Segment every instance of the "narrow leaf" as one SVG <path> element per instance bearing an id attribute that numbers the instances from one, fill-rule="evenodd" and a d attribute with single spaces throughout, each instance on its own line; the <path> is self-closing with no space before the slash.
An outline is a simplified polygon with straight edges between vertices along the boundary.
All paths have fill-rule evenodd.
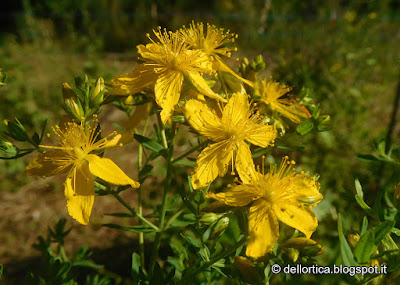
<path id="1" fill-rule="evenodd" d="M 354 260 L 354 256 L 348 243 L 343 233 L 343 232 L 341 216 L 339 213 L 338 220 L 338 230 L 340 245 L 340 249 L 344 265 L 347 266 L 358 266 L 357 262 Z"/>
<path id="2" fill-rule="evenodd" d="M 374 243 L 375 239 L 374 232 L 370 230 L 361 236 L 361 237 L 359 241 L 358 241 L 354 250 L 354 254 L 358 262 L 358 263 L 363 264 L 369 263 L 371 254 L 376 251 L 376 247 Z"/>

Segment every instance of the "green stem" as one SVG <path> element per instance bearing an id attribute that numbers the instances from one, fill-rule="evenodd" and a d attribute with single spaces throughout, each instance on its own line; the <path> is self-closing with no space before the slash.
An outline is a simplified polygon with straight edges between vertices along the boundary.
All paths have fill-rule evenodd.
<path id="1" fill-rule="evenodd" d="M 191 149 L 182 155 L 172 161 L 172 164 L 176 163 L 176 162 L 185 158 L 189 155 L 195 151 L 208 144 L 208 141 L 205 141 L 201 143 Z"/>
<path id="2" fill-rule="evenodd" d="M 131 207 L 125 201 L 117 192 L 113 191 L 109 191 L 109 193 L 113 195 L 118 201 L 130 211 L 132 215 L 136 217 L 150 227 L 157 231 L 159 231 L 159 228 L 150 222 L 148 220 L 138 213 Z"/>
<path id="3" fill-rule="evenodd" d="M 140 232 L 139 235 L 139 251 L 141 263 L 141 267 L 143 268 L 145 267 L 145 263 L 144 242 L 144 233 Z M 142 196 L 142 187 L 140 186 L 138 190 L 138 213 L 141 217 L 143 215 Z M 138 151 L 138 169 L 141 170 L 143 165 L 142 166 L 143 154 L 143 148 L 142 144 L 139 144 Z M 143 137 L 144 136 L 147 130 L 148 122 L 148 116 L 145 121 L 145 124 L 142 133 Z M 141 224 L 141 221 L 139 221 L 139 224 Z"/>
<path id="4" fill-rule="evenodd" d="M 233 253 L 234 252 L 241 246 L 246 242 L 246 238 L 242 238 L 235 246 L 228 250 L 222 252 L 207 262 L 198 267 L 199 266 L 194 266 L 195 270 L 192 271 L 187 274 L 178 282 L 175 284 L 183 284 L 186 282 L 190 281 L 190 279 L 199 273 L 210 267 L 215 263 Z"/>
<path id="5" fill-rule="evenodd" d="M 60 245 L 59 248 L 59 253 L 64 262 L 68 262 L 69 261 L 68 257 L 66 253 L 63 245 Z"/>
<path id="6" fill-rule="evenodd" d="M 159 125 L 161 129 L 161 134 L 164 148 L 167 149 L 168 149 L 168 143 L 166 137 L 165 128 L 161 120 L 160 112 L 159 114 L 157 111 L 157 117 Z M 161 127 L 162 125 L 162 129 Z M 174 124 L 175 126 L 175 123 Z"/>
<path id="7" fill-rule="evenodd" d="M 165 129 L 163 126 L 162 134 L 164 134 L 163 137 L 164 147 L 168 149 L 169 149 L 168 156 L 167 161 L 166 180 L 164 186 L 164 190 L 161 207 L 161 211 L 159 223 L 159 228 L 162 230 L 158 232 L 157 231 L 153 246 L 149 269 L 149 280 L 151 280 L 154 272 L 154 268 L 157 261 L 159 246 L 160 246 L 161 236 L 165 228 L 164 229 L 166 211 L 166 207 L 168 196 L 169 191 L 172 179 L 172 160 L 174 148 L 174 143 L 176 124 L 174 121 L 171 128 L 171 140 L 169 148 L 167 142 L 165 135 Z M 160 126 L 162 126 L 160 118 L 159 120 Z"/>

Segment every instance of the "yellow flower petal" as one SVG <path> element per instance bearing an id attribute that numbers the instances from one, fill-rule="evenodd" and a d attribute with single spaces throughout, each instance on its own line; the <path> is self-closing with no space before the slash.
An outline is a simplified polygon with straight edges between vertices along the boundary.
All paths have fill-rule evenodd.
<path id="1" fill-rule="evenodd" d="M 161 44 L 157 44 L 149 43 L 151 44 L 143 45 L 139 45 L 137 46 L 138 52 L 142 58 L 146 59 L 147 60 L 151 60 L 156 62 L 161 60 L 163 55 L 165 52 Z"/>
<path id="2" fill-rule="evenodd" d="M 271 125 L 255 124 L 250 124 L 252 125 L 248 127 L 251 129 L 246 137 L 246 140 L 251 143 L 255 145 L 257 145 L 261 147 L 267 147 L 274 144 L 274 140 L 277 136 L 277 131 L 275 127 L 276 126 Z"/>
<path id="3" fill-rule="evenodd" d="M 227 125 L 227 127 L 232 126 L 239 125 L 239 123 L 244 121 L 248 121 L 249 109 L 249 103 L 246 95 L 245 95 L 238 92 L 233 94 L 224 108 L 223 112 L 222 121 L 223 124 Z"/>
<path id="4" fill-rule="evenodd" d="M 235 165 L 236 163 L 235 167 L 238 173 L 241 180 L 244 184 L 249 184 L 253 181 L 255 181 L 260 178 L 260 175 L 262 177 L 255 169 L 249 146 L 244 142 L 242 142 L 238 145 L 237 150 Z"/>
<path id="5" fill-rule="evenodd" d="M 67 172 L 72 164 L 72 161 L 65 161 L 64 156 L 65 158 L 65 152 L 60 150 L 56 150 L 40 154 L 33 159 L 26 167 L 26 171 L 28 175 L 36 175 L 44 177 L 52 176 L 61 173 Z"/>
<path id="6" fill-rule="evenodd" d="M 89 169 L 92 174 L 102 179 L 107 182 L 117 185 L 130 185 L 134 188 L 138 188 L 140 185 L 139 183 L 129 178 L 114 162 L 109 159 L 105 158 L 101 158 L 92 154 L 86 155 L 86 159 L 89 163 Z"/>
<path id="7" fill-rule="evenodd" d="M 215 194 L 210 192 L 206 194 L 206 198 L 212 198 L 225 204 L 231 206 L 245 206 L 254 200 L 259 198 L 260 196 L 257 190 L 253 187 L 245 185 L 237 185 L 227 192 L 223 193 L 219 193 Z"/>
<path id="8" fill-rule="evenodd" d="M 87 162 L 83 161 L 81 164 L 74 168 L 68 177 L 65 183 L 65 194 L 67 201 L 67 205 L 68 211 L 71 217 L 75 219 L 80 223 L 86 225 L 88 224 L 92 208 L 94 201 L 94 176 L 90 173 Z"/>
<path id="9" fill-rule="evenodd" d="M 218 56 L 214 56 L 219 64 L 218 66 L 218 70 L 221 72 L 225 72 L 230 74 L 236 78 L 237 79 L 245 83 L 251 87 L 253 87 L 253 83 L 252 82 L 241 77 L 237 74 L 224 63 Z"/>
<path id="10" fill-rule="evenodd" d="M 159 75 L 154 72 L 154 67 L 148 66 L 143 64 L 138 67 L 131 73 L 122 74 L 113 78 L 111 84 L 112 82 L 113 89 L 107 93 L 111 95 L 128 95 L 135 94 L 143 90 L 148 87 L 150 87 L 155 84 L 156 81 Z"/>
<path id="11" fill-rule="evenodd" d="M 192 176 L 192 185 L 194 189 L 204 188 L 219 175 L 221 176 L 225 174 L 230 161 L 231 161 L 233 153 L 233 145 L 228 141 L 221 141 L 223 142 L 216 143 L 204 149 L 200 154 L 197 160 L 196 165 L 194 172 Z"/>
<path id="12" fill-rule="evenodd" d="M 226 102 L 226 100 L 221 97 L 217 94 L 211 90 L 207 83 L 200 73 L 195 71 L 190 71 L 186 72 L 186 76 L 187 75 L 194 86 L 199 92 L 211 98 L 224 102 Z"/>
<path id="13" fill-rule="evenodd" d="M 318 225 L 317 219 L 311 209 L 311 207 L 300 203 L 287 201 L 288 200 L 283 200 L 277 202 L 273 204 L 273 210 L 277 218 L 287 225 L 296 229 L 304 233 L 308 239 L 310 238 L 312 233 L 314 232 Z"/>
<path id="14" fill-rule="evenodd" d="M 220 141 L 224 139 L 222 129 L 221 123 L 221 119 L 206 105 L 197 100 L 191 100 L 188 101 L 183 109 L 186 118 L 193 128 L 203 136 L 211 140 L 216 141 Z"/>
<path id="15" fill-rule="evenodd" d="M 174 106 L 178 103 L 182 87 L 183 79 L 184 78 L 182 72 L 174 70 L 169 70 L 169 71 L 161 74 L 158 78 L 155 87 L 155 93 L 156 101 L 159 106 L 163 108 L 161 114 L 161 118 L 164 124 L 165 124 L 172 114 L 174 110 Z"/>
<path id="16" fill-rule="evenodd" d="M 249 213 L 249 231 L 250 239 L 248 243 L 246 251 L 246 255 L 251 257 L 258 258 L 266 254 L 272 250 L 279 237 L 279 223 L 271 209 L 269 204 L 264 202 L 262 199 L 258 199 L 250 208 Z"/>
<path id="17" fill-rule="evenodd" d="M 319 192 L 320 184 L 312 177 L 304 173 L 299 173 L 301 174 L 296 174 L 292 180 L 291 178 L 291 183 L 290 185 L 292 189 L 291 191 L 295 194 L 295 199 L 308 199 L 306 198 L 317 200 L 318 203 L 323 197 L 321 193 Z"/>

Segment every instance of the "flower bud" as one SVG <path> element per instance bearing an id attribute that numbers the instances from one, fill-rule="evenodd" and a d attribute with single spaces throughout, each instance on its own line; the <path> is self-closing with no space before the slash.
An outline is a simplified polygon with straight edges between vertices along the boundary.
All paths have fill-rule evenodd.
<path id="1" fill-rule="evenodd" d="M 90 96 L 90 102 L 93 104 L 91 105 L 97 106 L 101 104 L 103 102 L 105 89 L 104 84 L 104 79 L 101 77 L 99 77 L 96 82 L 95 85 L 92 90 Z"/>
<path id="2" fill-rule="evenodd" d="M 186 122 L 186 120 L 184 116 L 182 115 L 175 115 L 177 116 L 172 116 L 172 121 L 175 122 L 180 123 L 182 124 Z"/>
<path id="3" fill-rule="evenodd" d="M 224 217 L 220 219 L 219 219 L 217 223 L 215 224 L 214 225 L 211 232 L 211 235 L 210 235 L 212 239 L 216 238 L 222 235 L 225 230 L 229 224 L 229 219 L 228 217 Z"/>
<path id="4" fill-rule="evenodd" d="M 306 204 L 313 205 L 321 201 L 323 197 L 321 193 L 316 194 L 318 195 L 312 196 L 303 196 L 297 199 L 298 202 Z"/>
<path id="5" fill-rule="evenodd" d="M 288 249 L 286 250 L 287 252 L 290 247 L 299 251 L 300 255 L 310 257 L 322 254 L 323 251 L 322 246 L 315 241 L 314 240 L 303 237 L 298 237 L 296 238 L 292 238 L 281 244 L 280 247 Z"/>
<path id="6" fill-rule="evenodd" d="M 79 100 L 77 101 L 76 102 L 77 98 L 76 99 L 71 97 L 64 100 L 64 104 L 63 106 L 68 115 L 72 118 L 78 120 L 76 121 L 81 121 L 81 118 L 85 115 L 82 107 Z"/>
<path id="7" fill-rule="evenodd" d="M 354 249 L 356 246 L 360 238 L 360 235 L 356 233 L 356 234 L 349 233 L 347 237 L 347 240 L 351 248 Z"/>
<path id="8" fill-rule="evenodd" d="M 230 74 L 226 73 L 222 73 L 221 76 L 222 80 L 232 93 L 241 92 L 239 93 L 245 94 L 246 92 L 243 86 L 242 82 L 241 82 L 233 76 Z"/>
<path id="9" fill-rule="evenodd" d="M 74 90 L 70 87 L 68 83 L 63 83 L 62 90 L 62 92 L 64 100 L 71 98 L 77 99 L 77 95 Z"/>
<path id="10" fill-rule="evenodd" d="M 22 142 L 29 141 L 29 138 L 27 133 L 25 129 L 18 119 L 16 119 L 16 123 L 6 120 L 4 120 L 4 123 L 7 127 L 8 131 L 7 135 L 16 140 Z"/>
<path id="11" fill-rule="evenodd" d="M 125 99 L 124 103 L 127 105 L 132 105 L 134 101 L 133 98 L 133 97 L 134 96 L 130 95 Z"/>
<path id="12" fill-rule="evenodd" d="M 216 222 L 216 221 L 222 216 L 214 213 L 205 213 L 203 214 L 202 214 L 199 220 L 199 222 L 203 225 L 210 225 Z"/>
<path id="13" fill-rule="evenodd" d="M 291 261 L 296 262 L 298 260 L 300 253 L 297 249 L 293 248 L 289 248 L 286 250 L 286 254 Z"/>
<path id="14" fill-rule="evenodd" d="M 0 137 L 0 150 L 7 151 L 7 150 L 12 148 L 15 146 L 12 143 L 5 139 Z"/>

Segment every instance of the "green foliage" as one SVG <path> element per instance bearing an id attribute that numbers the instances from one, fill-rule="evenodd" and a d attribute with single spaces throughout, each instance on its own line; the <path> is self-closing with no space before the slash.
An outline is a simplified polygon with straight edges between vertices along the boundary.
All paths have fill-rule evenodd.
<path id="1" fill-rule="evenodd" d="M 103 266 L 98 265 L 89 259 L 91 254 L 88 251 L 87 246 L 84 246 L 80 249 L 70 258 L 66 253 L 64 247 L 64 238 L 70 233 L 71 229 L 65 229 L 66 221 L 67 220 L 63 219 L 56 224 L 54 230 L 50 228 L 48 234 L 45 238 L 41 236 L 38 238 L 38 242 L 34 244 L 34 248 L 41 252 L 43 258 L 45 263 L 41 272 L 31 272 L 30 275 L 33 282 L 43 284 L 78 284 L 78 279 L 83 277 L 79 273 L 82 268 L 86 268 L 91 269 L 94 274 L 86 275 L 87 284 L 110 284 L 111 277 L 104 273 Z M 101 271 L 103 271 L 102 275 L 97 274 Z"/>
<path id="2" fill-rule="evenodd" d="M 156 191 L 157 200 L 149 202 L 154 211 L 145 215 L 131 206 L 122 204 L 128 210 L 105 214 L 120 219 L 120 223 L 108 223 L 103 226 L 140 236 L 153 244 L 165 246 L 165 255 L 149 267 L 138 253 L 133 252 L 130 276 L 121 279 L 138 284 L 210 284 L 234 279 L 237 284 L 328 282 L 325 276 L 271 274 L 271 264 L 341 264 L 349 266 L 369 265 L 375 262 L 388 264 L 390 277 L 365 276 L 345 277 L 348 283 L 384 283 L 399 277 L 400 263 L 398 244 L 400 236 L 398 210 L 399 204 L 400 142 L 396 136 L 391 142 L 385 138 L 398 70 L 392 59 L 398 57 L 399 36 L 393 1 L 348 1 L 345 5 L 336 1 L 322 4 L 317 1 L 247 1 L 223 0 L 213 5 L 204 18 L 210 18 L 240 34 L 243 54 L 252 53 L 249 48 L 263 53 L 252 60 L 244 58 L 238 66 L 243 77 L 273 75 L 275 79 L 294 88 L 293 93 L 312 115 L 297 125 L 285 120 L 270 119 L 285 136 L 276 140 L 276 148 L 258 148 L 251 151 L 254 159 L 266 156 L 268 161 L 274 162 L 274 157 L 289 152 L 292 156 L 301 158 L 300 170 L 316 171 L 321 174 L 321 191 L 325 198 L 316 211 L 320 226 L 312 237 L 319 243 L 308 248 L 299 248 L 287 242 L 299 234 L 285 227 L 281 229 L 279 245 L 265 259 L 257 261 L 243 258 L 247 232 L 246 212 L 228 207 L 219 207 L 217 213 L 207 212 L 208 204 L 203 192 L 193 190 L 185 169 L 194 167 L 196 161 L 188 155 L 206 147 L 208 142 L 201 142 L 177 158 L 164 146 L 172 144 L 175 129 L 156 125 L 149 133 L 135 134 L 134 138 L 143 150 L 145 160 L 138 170 L 139 183 L 152 183 L 161 189 L 150 177 L 162 173 L 163 178 L 174 174 L 167 187 L 172 190 L 161 204 L 161 191 Z M 29 131 L 48 117 L 53 121 L 62 105 L 68 115 L 77 121 L 101 112 L 101 105 L 111 102 L 127 114 L 131 114 L 132 106 L 123 100 L 105 96 L 106 89 L 99 76 L 110 79 L 123 61 L 131 61 L 132 55 L 120 55 L 111 63 L 98 63 L 104 51 L 122 51 L 131 49 L 144 40 L 144 31 L 150 32 L 149 23 L 154 27 L 159 24 L 171 28 L 189 23 L 194 14 L 185 15 L 185 11 L 203 10 L 201 2 L 189 5 L 182 1 L 49 1 L 37 2 L 24 1 L 25 12 L 20 20 L 19 36 L 26 47 L 10 40 L 0 54 L 6 73 L 0 70 L 2 104 L 0 112 L 4 118 L 12 118 L 17 112 L 19 120 L 9 121 L 0 139 L 1 157 L 7 159 L 20 157 L 40 149 L 46 124 L 37 132 Z M 84 247 L 69 258 L 64 254 L 65 222 L 59 222 L 46 238 L 40 237 L 37 246 L 46 260 L 43 272 L 31 274 L 34 282 L 44 284 L 115 284 L 122 280 L 89 260 L 90 255 Z M 40 51 L 59 55 L 53 41 L 61 41 L 67 49 L 87 52 L 86 62 L 59 69 L 83 70 L 98 80 L 76 76 L 74 88 L 63 87 L 64 97 L 60 99 L 60 78 L 71 78 L 70 74 L 44 82 L 37 71 L 36 83 L 28 73 L 17 54 L 32 54 L 35 59 Z M 2 169 L 1 183 L 23 183 L 23 179 L 14 182 L 24 166 L 20 161 L 0 161 Z M 119 200 L 124 187 L 115 190 L 104 181 L 96 180 L 96 195 L 113 195 Z M 178 114 L 171 119 L 175 125 L 187 124 L 184 117 Z M 214 190 L 224 190 L 222 177 L 213 184 Z M 343 282 L 344 276 L 330 275 L 329 282 Z M 348 233 L 357 233 L 359 240 L 351 242 Z M 41 72 L 48 74 L 53 68 L 40 65 Z M 90 268 L 89 273 L 83 277 L 82 268 Z M 165 220 L 158 228 L 164 208 Z M 20 147 L 21 143 L 30 144 L 30 148 Z M 325 254 L 319 255 L 321 244 Z M 132 105 L 144 103 L 139 99 Z M 170 18 L 171 10 L 177 17 Z M 255 91 L 252 98 L 259 99 Z M 148 218 L 155 223 L 146 224 Z"/>

